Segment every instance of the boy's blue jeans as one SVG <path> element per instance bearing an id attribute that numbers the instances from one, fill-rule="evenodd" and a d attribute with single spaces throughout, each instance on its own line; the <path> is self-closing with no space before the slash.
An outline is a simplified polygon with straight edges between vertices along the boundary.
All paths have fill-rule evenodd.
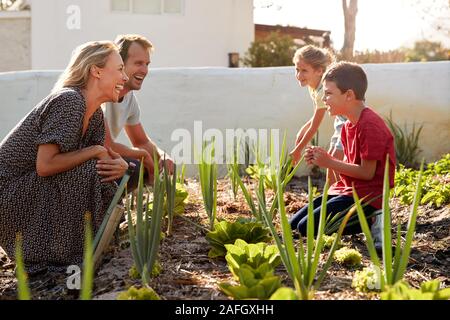
<path id="1" fill-rule="evenodd" d="M 343 195 L 339 196 L 335 195 L 329 195 L 327 203 L 327 217 L 331 215 L 332 216 L 347 209 L 355 203 L 353 197 Z M 308 205 L 306 205 L 292 216 L 289 221 L 292 229 L 293 230 L 297 229 L 302 236 L 306 236 L 307 228 L 307 215 Z M 321 196 L 313 200 L 314 232 L 316 235 L 319 224 L 322 196 Z M 359 222 L 344 229 L 344 234 L 354 234 L 362 232 Z M 363 209 L 366 216 L 377 210 L 370 205 L 366 205 Z M 368 220 L 369 228 L 372 223 L 370 218 Z"/>

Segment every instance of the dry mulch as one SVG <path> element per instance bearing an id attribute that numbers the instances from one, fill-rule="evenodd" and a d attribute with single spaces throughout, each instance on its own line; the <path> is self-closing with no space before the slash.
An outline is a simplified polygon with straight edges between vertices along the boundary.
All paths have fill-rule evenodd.
<path id="1" fill-rule="evenodd" d="M 217 284 L 223 281 L 232 282 L 233 280 L 224 259 L 208 259 L 209 246 L 205 238 L 204 231 L 188 221 L 193 221 L 204 226 L 209 225 L 203 205 L 198 182 L 188 178 L 187 185 L 189 196 L 184 218 L 176 217 L 174 221 L 173 234 L 162 241 L 160 249 L 160 260 L 163 270 L 159 276 L 152 279 L 151 285 L 164 300 L 206 300 L 229 299 L 218 288 Z M 412 286 L 418 287 L 421 282 L 433 279 L 440 279 L 446 287 L 450 285 L 450 205 L 437 209 L 424 206 L 420 207 L 411 257 L 405 277 Z M 128 245 L 126 222 L 121 224 L 122 241 L 112 246 L 110 252 L 106 253 L 102 265 L 96 275 L 94 285 L 94 299 L 115 299 L 118 292 L 125 290 L 132 285 L 139 285 L 139 281 L 130 279 L 128 272 L 134 262 Z M 319 290 L 315 294 L 315 299 L 348 299 L 352 300 L 367 299 L 379 299 L 376 293 L 360 293 L 351 288 L 352 277 L 357 269 L 349 269 L 333 263 Z M 79 292 L 66 289 L 66 274 L 47 274 L 29 279 L 34 299 L 76 299 Z M 240 192 L 236 201 L 233 199 L 228 180 L 220 180 L 218 184 L 218 218 L 233 221 L 240 217 L 252 217 L 248 208 Z M 0 248 L 0 299 L 16 299 L 16 281 L 14 275 L 14 265 Z M 296 179 L 289 185 L 284 197 L 288 213 L 293 213 L 305 205 L 307 200 L 305 179 Z M 391 203 L 393 214 L 393 229 L 400 222 L 404 231 L 408 221 L 409 206 L 402 206 L 394 199 Z M 362 251 L 363 257 L 363 266 L 368 266 L 370 262 L 362 233 L 359 235 L 345 236 L 344 242 Z M 292 286 L 282 264 L 276 271 L 282 277 L 284 285 Z M 266 190 L 269 204 L 274 195 L 272 191 Z M 321 180 L 316 180 L 314 185 L 321 185 Z"/>

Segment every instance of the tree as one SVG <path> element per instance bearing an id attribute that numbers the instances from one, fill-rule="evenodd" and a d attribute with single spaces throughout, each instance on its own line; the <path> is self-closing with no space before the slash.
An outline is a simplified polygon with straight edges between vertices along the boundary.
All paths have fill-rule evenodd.
<path id="1" fill-rule="evenodd" d="M 265 38 L 261 40 L 257 40 L 253 42 L 242 60 L 243 64 L 250 67 L 267 67 L 286 66 L 290 66 L 293 64 L 292 59 L 295 52 L 298 48 L 292 37 L 280 34 L 279 32 L 272 32 Z"/>
<path id="2" fill-rule="evenodd" d="M 449 60 L 449 53 L 448 49 L 444 48 L 440 42 L 436 42 L 425 40 L 420 41 L 416 41 L 413 49 L 408 49 L 406 53 L 406 62 L 421 61 L 430 61 Z"/>
<path id="3" fill-rule="evenodd" d="M 350 0 L 349 5 L 346 0 L 342 0 L 342 5 L 343 9 L 345 26 L 344 43 L 341 52 L 343 60 L 351 60 L 353 56 L 355 38 L 356 28 L 356 17 L 358 9 L 357 6 L 357 0 Z"/>

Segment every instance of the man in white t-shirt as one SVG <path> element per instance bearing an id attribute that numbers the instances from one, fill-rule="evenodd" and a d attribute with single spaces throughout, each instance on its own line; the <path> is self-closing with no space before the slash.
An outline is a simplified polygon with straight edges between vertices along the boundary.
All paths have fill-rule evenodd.
<path id="1" fill-rule="evenodd" d="M 156 145 L 147 135 L 140 120 L 140 110 L 138 102 L 134 94 L 133 90 L 140 90 L 143 82 L 148 73 L 150 62 L 150 54 L 153 48 L 151 42 L 144 37 L 139 35 L 120 35 L 116 38 L 115 42 L 119 47 L 121 55 L 125 65 L 125 71 L 129 79 L 120 93 L 118 103 L 107 103 L 102 106 L 105 117 L 105 127 L 106 131 L 105 146 L 110 147 L 128 161 L 134 163 L 138 169 L 142 158 L 149 181 L 152 182 L 154 164 L 152 159 L 155 150 L 161 167 L 162 159 L 166 158 L 166 164 L 170 172 L 173 172 L 173 168 L 174 164 L 172 159 L 160 149 Z M 133 147 L 130 147 L 115 141 L 123 128 Z M 138 170 L 135 170 L 135 174 L 131 178 L 129 184 L 129 190 L 134 188 L 137 184 Z"/>

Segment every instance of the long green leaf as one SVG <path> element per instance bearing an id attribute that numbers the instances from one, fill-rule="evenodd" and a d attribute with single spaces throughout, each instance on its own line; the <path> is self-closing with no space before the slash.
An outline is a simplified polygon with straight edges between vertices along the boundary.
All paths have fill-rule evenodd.
<path id="1" fill-rule="evenodd" d="M 412 242 L 414 235 L 419 202 L 420 202 L 422 187 L 422 177 L 423 171 L 424 161 L 422 161 L 418 177 L 414 199 L 413 205 L 412 206 L 407 228 L 407 232 L 404 246 L 402 252 L 400 260 L 398 269 L 396 270 L 395 277 L 396 282 L 403 278 L 403 275 L 406 269 L 408 262 L 411 249 Z"/>
<path id="2" fill-rule="evenodd" d="M 94 273 L 93 248 L 93 239 L 91 223 L 91 217 L 88 213 L 85 218 L 85 234 L 84 253 L 82 281 L 82 286 L 80 296 L 80 300 L 92 300 L 92 293 Z"/>
<path id="3" fill-rule="evenodd" d="M 22 243 L 22 238 L 21 234 L 17 234 L 16 239 L 15 257 L 16 261 L 16 275 L 18 283 L 18 300 L 31 300 L 31 295 L 27 279 L 28 278 L 26 273 L 23 260 L 22 247 L 23 241 Z"/>
<path id="4" fill-rule="evenodd" d="M 393 281 L 392 272 L 392 250 L 391 227 L 391 218 L 389 202 L 390 198 L 389 163 L 389 155 L 387 155 L 386 159 L 384 175 L 383 190 L 383 203 L 382 207 L 383 227 L 382 239 L 383 249 L 383 262 L 386 276 L 387 284 L 392 285 L 392 279 Z"/>

